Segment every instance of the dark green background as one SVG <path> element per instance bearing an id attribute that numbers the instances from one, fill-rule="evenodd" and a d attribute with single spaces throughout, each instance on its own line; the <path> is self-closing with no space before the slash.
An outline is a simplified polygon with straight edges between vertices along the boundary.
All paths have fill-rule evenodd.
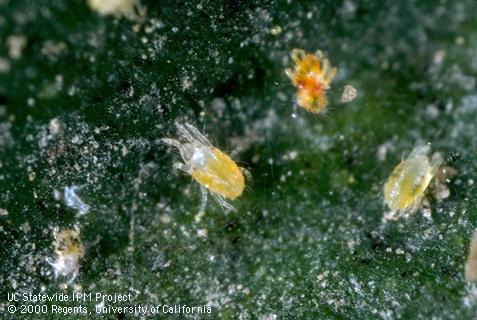
<path id="1" fill-rule="evenodd" d="M 67 228 L 79 224 L 86 251 L 77 281 L 85 292 L 137 292 L 135 303 L 204 305 L 210 303 L 215 319 L 303 319 L 470 319 L 477 313 L 477 286 L 466 283 L 462 274 L 470 237 L 476 224 L 477 72 L 477 1 L 142 1 L 147 13 L 142 21 L 99 16 L 78 0 L 0 0 L 0 56 L 11 61 L 11 71 L 0 75 L 0 114 L 0 207 L 8 210 L 8 216 L 0 216 L 0 292 L 5 302 L 7 292 L 60 292 L 45 258 L 53 255 L 53 227 Z M 215 145 L 227 152 L 241 146 L 239 162 L 253 177 L 242 197 L 233 202 L 239 212 L 226 214 L 211 200 L 206 215 L 200 224 L 193 221 L 200 202 L 199 186 L 187 176 L 173 174 L 172 165 L 179 157 L 159 142 L 161 138 L 176 135 L 172 122 L 179 117 L 196 125 Z M 397 222 L 384 222 L 383 183 L 395 165 L 417 145 L 430 142 L 459 173 L 449 186 L 452 195 L 442 203 L 431 202 L 432 220 L 419 213 Z M 294 108 L 294 88 L 282 71 L 291 64 L 288 53 L 296 47 L 311 51 L 322 49 L 339 71 L 330 91 L 330 108 L 325 115 L 315 115 Z M 83 185 L 80 196 L 92 208 L 83 218 L 52 195 L 69 185 Z M 9 59 L 6 38 L 12 35 L 23 35 L 29 40 L 19 60 Z M 345 106 L 337 102 L 345 84 L 356 86 L 360 97 Z M 47 42 L 64 43 L 65 50 L 55 56 L 43 53 Z M 54 117 L 62 122 L 62 130 L 53 136 L 47 127 Z M 377 152 L 383 145 L 388 147 L 385 160 L 378 159 Z M 441 64 L 434 61 L 438 52 L 446 54 Z M 269 32 L 276 25 L 283 29 L 277 36 Z M 130 315 L 117 315 L 110 319 L 131 319 Z M 199 229 L 207 229 L 206 237 L 198 236 Z M 63 78 L 63 85 L 55 87 L 57 77 Z M 21 319 L 4 312 L 3 318 Z M 291 152 L 297 152 L 295 160 L 288 159 Z M 63 315 L 44 319 L 65 319 Z"/>

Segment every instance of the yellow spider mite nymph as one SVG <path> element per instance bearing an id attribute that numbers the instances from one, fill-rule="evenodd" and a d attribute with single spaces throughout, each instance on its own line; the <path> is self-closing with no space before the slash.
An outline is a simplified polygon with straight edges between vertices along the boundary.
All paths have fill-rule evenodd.
<path id="1" fill-rule="evenodd" d="M 319 50 L 314 54 L 307 53 L 303 50 L 299 49 L 294 49 L 291 54 L 292 59 L 295 63 L 294 70 L 286 68 L 285 72 L 297 89 L 297 101 L 298 105 L 313 113 L 319 113 L 325 110 L 328 103 L 326 92 L 330 87 L 330 84 L 336 73 L 336 68 L 331 68 L 329 60 L 323 56 L 323 53 Z"/>
<path id="2" fill-rule="evenodd" d="M 429 184 L 437 172 L 442 163 L 442 159 L 437 154 L 433 156 L 432 160 L 429 160 L 428 154 L 430 150 L 430 146 L 417 146 L 411 153 L 408 158 L 402 161 L 393 171 L 387 180 L 384 186 L 384 198 L 386 203 L 393 212 L 390 219 L 396 219 L 406 213 L 410 213 L 415 212 L 419 208 L 423 196 Z"/>
<path id="3" fill-rule="evenodd" d="M 133 16 L 135 7 L 139 5 L 139 0 L 86 0 L 91 9 L 95 10 L 97 12 L 102 15 L 120 15 L 122 14 L 126 16 Z"/>
<path id="4" fill-rule="evenodd" d="M 198 221 L 204 213 L 207 200 L 208 191 L 210 191 L 213 198 L 223 207 L 225 211 L 235 211 L 235 208 L 225 201 L 225 198 L 233 200 L 241 195 L 244 189 L 245 185 L 244 177 L 240 169 L 234 161 L 227 155 L 218 149 L 212 146 L 208 139 L 201 134 L 198 129 L 188 123 L 180 123 L 176 122 L 175 125 L 178 131 L 179 136 L 184 142 L 178 140 L 167 138 L 162 139 L 163 142 L 178 149 L 184 163 L 175 162 L 173 167 L 189 174 L 201 185 L 202 198 L 199 213 L 196 218 Z"/>
<path id="5" fill-rule="evenodd" d="M 65 277 L 69 277 L 68 283 L 72 283 L 78 275 L 79 269 L 79 261 L 84 255 L 84 248 L 80 238 L 80 230 L 76 225 L 74 229 L 67 229 L 60 232 L 56 227 L 53 232 L 54 238 L 55 255 L 56 255 L 55 259 L 47 258 L 47 262 L 52 266 L 56 279 L 59 275 Z"/>

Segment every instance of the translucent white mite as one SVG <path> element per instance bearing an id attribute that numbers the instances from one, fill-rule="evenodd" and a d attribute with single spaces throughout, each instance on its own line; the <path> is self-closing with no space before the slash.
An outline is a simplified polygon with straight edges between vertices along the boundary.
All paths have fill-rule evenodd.
<path id="1" fill-rule="evenodd" d="M 69 278 L 68 283 L 72 283 L 77 277 L 79 270 L 79 261 L 84 255 L 84 248 L 80 239 L 80 229 L 76 227 L 73 229 L 67 229 L 60 232 L 56 227 L 53 233 L 54 236 L 55 258 L 47 258 L 47 262 L 52 266 L 55 275 L 55 279 L 59 276 Z"/>
<path id="2" fill-rule="evenodd" d="M 474 230 L 470 245 L 468 257 L 465 266 L 465 279 L 468 281 L 476 281 L 477 279 L 477 230 Z"/>
<path id="3" fill-rule="evenodd" d="M 245 184 L 244 177 L 240 169 L 234 161 L 228 156 L 218 149 L 212 146 L 208 139 L 201 134 L 198 129 L 188 123 L 181 124 L 177 122 L 175 124 L 182 142 L 178 140 L 166 138 L 161 141 L 178 149 L 184 163 L 175 162 L 173 167 L 189 174 L 201 185 L 202 198 L 199 213 L 196 218 L 199 220 L 204 213 L 207 200 L 208 191 L 210 191 L 212 196 L 222 207 L 226 212 L 231 210 L 235 211 L 234 207 L 225 201 L 225 198 L 234 199 L 240 196 L 244 189 Z"/>
<path id="4" fill-rule="evenodd" d="M 411 213 L 416 211 L 419 207 L 423 196 L 429 184 L 437 172 L 442 163 L 442 159 L 436 154 L 430 161 L 428 155 L 430 150 L 430 146 L 419 146 L 412 151 L 408 158 L 402 161 L 393 171 L 387 180 L 384 186 L 384 195 L 385 201 L 391 210 L 393 211 L 390 217 L 392 219 L 396 219 L 406 213 Z"/>

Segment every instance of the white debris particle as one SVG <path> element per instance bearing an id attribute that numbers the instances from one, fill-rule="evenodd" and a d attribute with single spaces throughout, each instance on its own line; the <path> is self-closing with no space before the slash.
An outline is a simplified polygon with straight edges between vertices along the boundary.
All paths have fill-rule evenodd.
<path id="1" fill-rule="evenodd" d="M 474 284 L 469 284 L 466 289 L 466 290 L 468 294 L 462 299 L 463 304 L 468 308 L 475 306 L 477 299 L 477 286 Z"/>
<path id="2" fill-rule="evenodd" d="M 434 64 L 436 64 L 438 65 L 442 63 L 445 57 L 446 53 L 445 51 L 440 49 L 441 50 L 437 50 L 434 54 L 433 59 Z"/>
<path id="3" fill-rule="evenodd" d="M 182 80 L 182 84 L 181 86 L 183 91 L 185 91 L 189 89 L 193 86 L 193 82 L 188 78 L 187 77 Z"/>
<path id="4" fill-rule="evenodd" d="M 353 101 L 357 96 L 357 91 L 354 87 L 350 85 L 346 85 L 343 91 L 340 101 L 343 103 L 347 103 Z"/>
<path id="5" fill-rule="evenodd" d="M 4 74 L 9 72 L 11 68 L 11 64 L 9 60 L 3 57 L 0 57 L 0 74 Z"/>
<path id="6" fill-rule="evenodd" d="M 25 233 L 29 233 L 31 231 L 31 227 L 28 222 L 24 222 L 26 223 L 23 223 L 20 227 L 21 230 Z"/>
<path id="7" fill-rule="evenodd" d="M 171 217 L 167 214 L 163 214 L 159 216 L 159 219 L 162 223 L 167 224 L 171 223 L 172 221 Z"/>
<path id="8" fill-rule="evenodd" d="M 357 241 L 353 240 L 348 240 L 347 243 L 348 249 L 351 251 L 353 251 L 354 247 L 358 244 L 360 244 Z"/>
<path id="9" fill-rule="evenodd" d="M 461 46 L 465 44 L 465 38 L 461 36 L 458 36 L 455 40 L 455 42 L 456 44 Z"/>
<path id="10" fill-rule="evenodd" d="M 226 104 L 223 98 L 214 98 L 211 102 L 211 107 L 217 114 L 217 116 L 221 118 L 223 115 L 226 109 Z"/>
<path id="11" fill-rule="evenodd" d="M 194 218 L 195 222 L 199 223 L 199 221 L 200 223 L 205 214 L 205 211 L 200 211 L 199 213 L 194 216 Z"/>
<path id="12" fill-rule="evenodd" d="M 270 29 L 270 33 L 273 35 L 275 35 L 275 36 L 280 34 L 282 31 L 282 30 L 281 26 L 277 25 L 275 26 Z"/>
<path id="13" fill-rule="evenodd" d="M 17 59 L 21 58 L 23 49 L 26 47 L 27 43 L 27 39 L 25 36 L 19 35 L 12 35 L 8 37 L 7 36 L 6 42 L 8 49 L 9 56 L 13 59 Z"/>
<path id="14" fill-rule="evenodd" d="M 326 277 L 328 273 L 326 272 L 318 275 L 316 280 L 318 283 L 323 281 Z"/>
<path id="15" fill-rule="evenodd" d="M 395 250 L 395 253 L 399 255 L 401 255 L 405 253 L 404 250 L 403 250 L 400 248 L 399 248 Z"/>
<path id="16" fill-rule="evenodd" d="M 282 157 L 283 160 L 294 160 L 296 159 L 298 155 L 298 151 L 294 150 L 293 150 L 289 152 L 284 154 Z"/>
<path id="17" fill-rule="evenodd" d="M 33 107 L 35 104 L 35 99 L 33 98 L 28 98 L 27 100 L 27 104 L 29 107 Z"/>
<path id="18" fill-rule="evenodd" d="M 438 184 L 433 191 L 433 195 L 435 199 L 439 202 L 449 197 L 450 195 L 450 189 L 444 184 Z"/>
<path id="19" fill-rule="evenodd" d="M 54 135 L 58 134 L 61 128 L 61 123 L 59 119 L 57 118 L 52 118 L 49 123 L 49 127 L 50 133 Z"/>
<path id="20" fill-rule="evenodd" d="M 55 42 L 51 40 L 46 40 L 43 44 L 41 51 L 42 54 L 52 59 L 66 52 L 67 48 L 65 43 L 63 42 Z"/>
<path id="21" fill-rule="evenodd" d="M 355 277 L 353 276 L 351 276 L 350 279 L 350 283 L 354 286 L 354 290 L 356 293 L 360 293 L 362 289 L 362 287 Z"/>
<path id="22" fill-rule="evenodd" d="M 8 213 L 7 209 L 1 208 L 0 211 L 0 216 L 7 216 L 8 214 Z"/>
<path id="23" fill-rule="evenodd" d="M 75 135 L 71 140 L 71 143 L 76 144 L 81 144 L 82 142 L 82 140 L 80 136 L 79 135 Z"/>
<path id="24" fill-rule="evenodd" d="M 429 104 L 426 108 L 426 113 L 430 119 L 436 119 L 439 115 L 439 111 L 435 104 Z"/>
<path id="25" fill-rule="evenodd" d="M 425 218 L 429 220 L 433 219 L 432 218 L 432 212 L 430 208 L 424 208 L 423 210 L 422 208 L 422 213 Z"/>
<path id="26" fill-rule="evenodd" d="M 76 190 L 78 190 L 81 188 L 76 186 L 73 186 L 69 187 L 65 187 L 64 190 L 64 199 L 67 206 L 71 208 L 76 209 L 78 214 L 82 215 L 86 214 L 89 210 L 90 206 L 83 202 L 76 193 Z"/>
<path id="27" fill-rule="evenodd" d="M 14 141 L 13 140 L 12 133 L 11 135 L 12 123 L 8 121 L 6 122 L 1 122 L 0 125 L 0 146 L 8 146 L 12 145 Z"/>
<path id="28" fill-rule="evenodd" d="M 206 229 L 198 229 L 197 232 L 197 236 L 200 237 L 206 237 L 208 233 L 208 230 Z"/>
<path id="29" fill-rule="evenodd" d="M 153 18 L 148 22 L 151 24 L 144 28 L 145 33 L 149 34 L 154 32 L 154 31 L 162 28 L 166 25 L 163 22 L 155 18 Z"/>

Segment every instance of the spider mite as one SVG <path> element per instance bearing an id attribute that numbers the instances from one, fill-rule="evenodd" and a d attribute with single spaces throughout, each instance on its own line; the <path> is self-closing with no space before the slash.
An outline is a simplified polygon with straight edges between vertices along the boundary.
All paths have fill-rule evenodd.
<path id="1" fill-rule="evenodd" d="M 222 207 L 226 211 L 235 211 L 234 207 L 228 203 L 225 199 L 235 199 L 241 195 L 244 189 L 245 185 L 244 177 L 241 170 L 235 162 L 227 155 L 218 149 L 212 146 L 209 140 L 199 132 L 199 130 L 187 122 L 183 123 L 176 122 L 175 125 L 178 132 L 179 140 L 167 138 L 162 139 L 163 142 L 178 149 L 183 161 L 174 163 L 174 168 L 191 175 L 201 186 L 202 197 L 199 212 L 195 220 L 200 220 L 204 213 L 207 201 L 208 191 Z"/>

